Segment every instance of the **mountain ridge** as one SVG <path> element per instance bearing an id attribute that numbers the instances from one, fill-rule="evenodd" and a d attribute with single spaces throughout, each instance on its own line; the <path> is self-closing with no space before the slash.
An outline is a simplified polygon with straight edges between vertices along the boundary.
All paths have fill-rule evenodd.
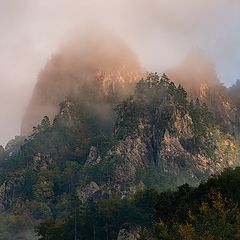
<path id="1" fill-rule="evenodd" d="M 235 101 L 231 99 L 226 90 L 218 81 L 202 89 L 200 80 L 197 90 L 207 93 L 194 95 L 191 89 L 187 91 L 179 79 L 173 79 L 164 74 L 160 77 L 157 73 L 151 73 L 137 81 L 137 79 L 142 73 L 137 64 L 137 72 L 130 84 L 123 82 L 118 74 L 119 85 L 112 86 L 116 75 L 105 75 L 106 79 L 98 76 L 95 67 L 88 84 L 81 83 L 79 89 L 75 83 L 69 88 L 76 88 L 76 95 L 72 94 L 55 98 L 53 102 L 56 109 L 48 116 L 43 116 L 40 123 L 34 126 L 32 132 L 27 138 L 17 137 L 7 145 L 6 149 L 1 149 L 0 158 L 0 213 L 7 218 L 13 214 L 29 224 L 29 220 L 36 225 L 47 220 L 56 221 L 62 217 L 70 206 L 66 207 L 69 203 L 80 203 L 86 206 L 117 198 L 130 199 L 139 190 L 153 188 L 159 191 L 174 190 L 179 186 L 186 183 L 192 186 L 197 186 L 213 175 L 218 175 L 226 168 L 239 166 L 240 143 L 237 136 L 239 115 L 235 105 Z M 63 66 L 53 62 L 54 68 L 53 73 L 66 82 L 69 76 L 69 68 L 75 60 L 62 71 L 57 71 Z M 49 82 L 43 77 L 44 84 L 36 86 L 44 91 Z M 46 95 L 44 99 L 43 110 L 50 99 Z M 106 85 L 108 90 L 106 96 L 101 89 Z M 57 89 L 54 83 L 48 94 Z M 53 61 L 62 60 L 67 59 L 55 57 Z M 103 85 L 104 80 L 111 84 Z M 27 227 L 27 232 L 34 230 Z M 63 89 L 67 94 L 69 89 Z M 47 74 L 46 68 L 43 74 Z M 125 74 L 129 70 L 124 69 Z"/>

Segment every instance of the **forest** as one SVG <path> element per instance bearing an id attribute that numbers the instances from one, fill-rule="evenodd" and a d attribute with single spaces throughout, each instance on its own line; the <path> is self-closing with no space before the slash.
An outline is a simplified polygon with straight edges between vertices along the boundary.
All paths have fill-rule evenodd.
<path id="1" fill-rule="evenodd" d="M 0 182 L 3 193 L 1 203 L 5 211 L 0 218 L 0 239 L 10 239 L 17 236 L 22 237 L 22 233 L 44 240 L 75 239 L 104 240 L 117 239 L 121 233 L 133 234 L 136 239 L 239 239 L 239 225 L 240 221 L 239 208 L 240 192 L 238 188 L 240 181 L 240 168 L 236 167 L 238 163 L 238 144 L 232 135 L 217 124 L 207 105 L 199 100 L 189 100 L 187 92 L 181 85 L 176 86 L 165 74 L 161 78 L 154 72 L 137 83 L 134 94 L 122 101 L 116 96 L 106 99 L 96 96 L 82 103 L 68 97 L 59 105 L 59 111 L 52 122 L 46 115 L 27 139 L 17 138 L 11 147 L 11 154 L 3 150 L 0 163 Z M 94 104 L 107 101 L 112 109 L 110 116 L 106 121 L 92 108 Z M 228 169 L 230 159 L 234 164 Z M 205 162 L 209 163 L 205 168 L 201 167 Z"/>

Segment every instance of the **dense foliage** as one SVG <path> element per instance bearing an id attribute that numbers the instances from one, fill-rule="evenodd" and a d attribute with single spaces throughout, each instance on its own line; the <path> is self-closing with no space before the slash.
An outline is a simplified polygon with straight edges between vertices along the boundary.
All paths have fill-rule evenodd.
<path id="1" fill-rule="evenodd" d="M 236 157 L 237 148 L 233 138 L 222 133 L 215 124 L 211 114 L 205 104 L 200 103 L 198 99 L 191 101 L 187 98 L 187 93 L 181 85 L 177 86 L 164 75 L 160 78 L 157 74 L 150 74 L 146 79 L 142 79 L 137 85 L 135 92 L 132 96 L 118 104 L 115 98 L 107 100 L 112 110 L 108 112 L 112 116 L 103 116 L 89 103 L 80 104 L 77 100 L 67 99 L 60 104 L 59 112 L 52 123 L 46 115 L 40 124 L 34 128 L 31 136 L 20 146 L 16 144 L 18 151 L 11 153 L 2 151 L 0 165 L 0 183 L 4 186 L 9 186 L 6 199 L 2 199 L 5 209 L 14 214 L 3 215 L 0 220 L 2 239 L 8 239 L 6 234 L 12 226 L 18 232 L 37 223 L 36 232 L 42 240 L 69 239 L 116 239 L 119 229 L 139 229 L 140 239 L 160 238 L 165 239 L 200 239 L 197 234 L 201 235 L 205 226 L 200 221 L 208 221 L 209 216 L 215 216 L 214 221 L 219 218 L 219 214 L 225 214 L 226 218 L 223 224 L 228 225 L 229 219 L 229 214 L 234 215 L 232 227 L 229 234 L 238 234 L 236 230 L 239 214 L 237 204 L 240 199 L 240 193 L 236 190 L 240 180 L 240 169 L 229 170 L 194 189 L 188 185 L 180 186 L 176 192 L 168 191 L 160 194 L 156 191 L 171 188 L 180 184 L 172 179 L 171 172 L 165 172 L 160 169 L 156 143 L 161 142 L 166 132 L 177 135 L 183 149 L 187 151 L 188 157 L 178 156 L 172 156 L 183 170 L 178 172 L 177 178 L 182 182 L 194 183 L 191 176 L 187 178 L 184 169 L 190 161 L 190 154 L 196 155 L 200 154 L 213 157 L 215 149 L 219 149 L 230 159 Z M 109 184 L 114 178 L 117 167 L 126 160 L 120 155 L 111 155 L 115 147 L 127 138 L 138 134 L 140 130 L 139 126 L 143 120 L 149 125 L 151 139 L 149 143 L 149 165 L 139 166 L 136 170 L 136 182 L 141 183 L 148 189 L 156 189 L 141 191 L 129 198 L 116 197 L 109 199 L 109 194 L 98 201 L 90 198 L 82 202 L 78 198 L 79 188 L 92 182 Z M 187 113 L 192 122 L 191 126 L 193 134 L 187 139 L 182 137 L 173 126 L 174 119 L 178 113 L 182 116 Z M 92 148 L 96 152 L 97 157 L 101 158 L 101 164 L 86 164 Z M 217 239 L 215 232 L 209 232 L 209 239 Z M 183 231 L 190 232 L 189 238 L 181 235 Z"/>
<path id="2" fill-rule="evenodd" d="M 116 239 L 118 233 L 120 229 L 135 229 L 139 239 L 186 239 L 194 239 L 198 240 L 202 239 L 239 239 L 240 209 L 239 211 L 240 193 L 237 189 L 240 183 L 240 168 L 233 170 L 229 169 L 219 176 L 211 178 L 208 182 L 202 184 L 197 188 L 192 188 L 187 185 L 180 186 L 176 192 L 167 191 L 169 192 L 158 193 L 153 190 L 147 190 L 139 192 L 130 199 L 117 199 L 103 200 L 98 202 L 90 201 L 84 205 L 75 198 L 71 198 L 67 201 L 69 207 L 65 207 L 65 211 L 64 215 L 57 216 L 54 220 L 45 221 L 36 228 L 36 232 L 41 235 L 43 240 L 47 239 L 51 240 L 60 239 L 74 239 L 74 234 L 79 239 Z"/>
<path id="3" fill-rule="evenodd" d="M 212 155 L 216 147 L 213 140 L 210 135 L 214 128 L 214 120 L 211 113 L 210 113 L 206 104 L 202 103 L 197 99 L 194 101 L 189 101 L 187 97 L 187 93 L 181 85 L 177 86 L 164 74 L 161 78 L 155 73 L 150 75 L 145 79 L 140 80 L 137 84 L 134 96 L 124 101 L 118 105 L 116 109 L 118 118 L 116 122 L 116 136 L 121 139 L 136 131 L 140 120 L 145 117 L 149 118 L 152 125 L 156 125 L 159 130 L 158 134 L 162 135 L 166 129 L 172 132 L 172 123 L 174 114 L 176 111 L 189 112 L 194 125 L 193 127 L 194 137 L 182 143 L 185 148 L 192 153 L 196 154 L 202 150 L 206 152 L 206 154 Z M 158 111 L 161 111 L 161 116 L 157 115 Z M 206 141 L 208 141 L 209 145 L 205 145 Z"/>

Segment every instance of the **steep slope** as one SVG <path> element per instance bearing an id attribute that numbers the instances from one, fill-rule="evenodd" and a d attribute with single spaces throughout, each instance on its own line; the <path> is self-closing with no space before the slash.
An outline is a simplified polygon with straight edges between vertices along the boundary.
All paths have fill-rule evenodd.
<path id="1" fill-rule="evenodd" d="M 229 134 L 225 134 L 215 122 L 206 105 L 202 104 L 198 101 L 188 101 L 186 92 L 181 86 L 177 87 L 165 76 L 160 79 L 157 75 L 152 74 L 145 80 L 140 81 L 137 85 L 135 93 L 132 97 L 120 104 L 117 109 L 118 115 L 115 127 L 114 136 L 118 141 L 116 145 L 108 152 L 104 158 L 96 153 L 96 148 L 94 154 L 90 154 L 85 166 L 86 172 L 93 172 L 100 173 L 108 178 L 99 177 L 97 174 L 90 174 L 88 179 L 89 185 L 79 189 L 79 197 L 87 197 L 83 194 L 92 195 L 90 194 L 130 195 L 137 189 L 145 186 L 152 187 L 162 190 L 176 187 L 186 182 L 195 185 L 206 179 L 213 174 L 219 173 L 225 168 L 238 165 L 238 159 L 239 147 L 236 140 Z"/>
<path id="2" fill-rule="evenodd" d="M 46 114 L 52 120 L 58 111 L 59 103 L 63 101 L 65 97 L 70 96 L 80 102 L 88 104 L 97 112 L 100 107 L 104 115 L 107 115 L 110 110 L 106 102 L 102 106 L 98 106 L 98 102 L 108 98 L 121 98 L 132 92 L 136 83 L 143 75 L 143 70 L 140 66 L 136 57 L 122 40 L 110 33 L 96 33 L 88 34 L 69 42 L 56 54 L 50 59 L 44 68 L 40 73 L 30 103 L 23 120 L 21 134 L 26 136 L 30 134 L 33 126 L 37 125 Z"/>
<path id="3" fill-rule="evenodd" d="M 155 188 L 161 191 L 170 188 L 174 188 L 186 182 L 195 186 L 213 174 L 218 174 L 226 168 L 238 165 L 239 144 L 232 135 L 221 130 L 209 111 L 206 104 L 202 104 L 199 100 L 189 101 L 185 90 L 181 85 L 177 86 L 165 75 L 161 78 L 156 74 L 150 74 L 147 78 L 139 81 L 132 96 L 118 104 L 115 98 L 98 98 L 98 106 L 107 102 L 110 109 L 115 108 L 115 122 L 113 127 L 108 125 L 108 121 L 103 121 L 101 109 L 94 111 L 90 104 L 80 101 L 73 96 L 65 99 L 60 105 L 58 113 L 52 123 L 46 115 L 40 124 L 33 128 L 33 132 L 24 143 L 18 152 L 0 162 L 0 204 L 2 213 L 6 212 L 13 213 L 19 216 L 26 216 L 34 223 L 63 216 L 69 199 L 73 194 L 86 203 L 91 199 L 104 199 L 112 197 L 119 197 L 130 196 L 140 188 Z"/>
<path id="4" fill-rule="evenodd" d="M 195 49 L 188 55 L 183 63 L 179 66 L 174 69 L 168 70 L 167 73 L 171 79 L 173 79 L 176 84 L 182 84 L 192 99 L 198 98 L 201 102 L 207 104 L 215 119 L 217 123 L 221 126 L 224 131 L 228 131 L 233 133 L 239 130 L 239 114 L 237 111 L 237 107 L 229 96 L 227 89 L 220 83 L 218 77 L 216 73 L 213 65 L 206 54 L 202 50 Z"/>
<path id="5" fill-rule="evenodd" d="M 113 129 L 103 122 L 101 117 L 89 107 L 70 99 L 64 101 L 60 106 L 60 110 L 51 125 L 48 117 L 44 117 L 40 125 L 34 128 L 34 132 L 21 148 L 19 153 L 3 163 L 0 167 L 6 171 L 1 173 L 2 188 L 2 205 L 6 207 L 17 198 L 22 199 L 21 195 L 24 191 L 26 182 L 30 181 L 29 197 L 39 199 L 34 191 L 38 184 L 48 183 L 46 187 L 51 189 L 49 200 L 56 195 L 62 194 L 66 191 L 77 192 L 80 198 L 85 199 L 92 196 L 99 198 L 110 196 L 125 196 L 133 194 L 138 188 L 147 187 L 152 187 L 162 190 L 176 187 L 186 182 L 195 185 L 206 179 L 213 174 L 219 173 L 225 168 L 238 165 L 239 146 L 234 137 L 221 131 L 205 104 L 201 104 L 198 100 L 188 102 L 187 93 L 181 85 L 177 87 L 165 75 L 161 78 L 155 74 L 150 74 L 145 80 L 141 80 L 137 85 L 134 95 L 116 106 L 117 118 Z M 15 175 L 24 181 L 17 180 L 17 188 L 22 190 L 14 190 L 16 196 L 9 195 L 8 191 L 13 191 Z M 65 186 L 65 171 L 69 172 L 72 180 Z M 56 183 L 55 175 L 62 180 Z M 6 187 L 10 181 L 11 186 Z M 116 104 L 112 103 L 112 108 Z"/>
<path id="6" fill-rule="evenodd" d="M 186 182 L 195 185 L 206 179 L 213 174 L 220 173 L 225 168 L 237 165 L 239 148 L 236 139 L 228 133 L 223 132 L 214 119 L 205 104 L 201 104 L 198 100 L 190 102 L 187 97 L 187 93 L 181 85 L 177 86 L 164 75 L 161 79 L 157 74 L 150 74 L 147 78 L 138 82 L 134 95 L 121 103 L 115 108 L 117 117 L 113 128 L 106 126 L 99 117 L 97 112 L 93 112 L 91 108 L 72 99 L 65 100 L 60 106 L 60 110 L 52 124 L 46 116 L 39 125 L 35 127 L 33 133 L 23 145 L 18 153 L 1 163 L 1 190 L 1 203 L 4 209 L 12 206 L 16 199 L 30 199 L 50 204 L 57 195 L 58 197 L 67 192 L 76 192 L 81 199 L 86 199 L 90 197 L 99 198 L 113 196 L 127 196 L 132 194 L 138 189 L 144 187 L 152 187 L 162 190 L 169 188 L 174 188 Z M 39 189 L 40 193 L 36 193 L 34 189 Z M 48 193 L 43 192 L 46 186 Z M 14 190 L 14 195 L 9 194 Z"/>
<path id="7" fill-rule="evenodd" d="M 32 224 L 29 229 L 29 222 L 36 224 L 43 220 L 60 218 L 65 215 L 66 211 L 72 211 L 72 196 L 78 197 L 76 201 L 80 200 L 88 204 L 93 200 L 117 197 L 132 196 L 138 189 L 147 188 L 154 188 L 159 190 L 172 189 L 186 182 L 195 186 L 213 174 L 218 174 L 226 168 L 238 165 L 239 145 L 231 134 L 222 131 L 209 111 L 206 104 L 202 104 L 199 100 L 189 101 L 185 90 L 181 85 L 177 86 L 165 75 L 161 78 L 156 74 L 152 74 L 138 82 L 134 94 L 116 106 L 116 99 L 108 98 L 109 107 L 115 107 L 116 116 L 111 119 L 116 119 L 114 126 L 108 126 L 98 112 L 93 110 L 90 99 L 87 103 L 78 100 L 74 97 L 65 99 L 59 106 L 59 111 L 52 123 L 46 115 L 40 124 L 33 128 L 33 132 L 20 148 L 19 152 L 13 152 L 12 156 L 7 155 L 4 161 L 0 161 L 0 201 L 1 213 L 9 213 L 2 216 L 2 221 L 7 223 L 1 227 L 8 229 L 10 225 L 17 231 L 19 224 L 9 219 L 9 214 L 13 214 L 14 218 L 28 219 L 27 225 L 20 225 L 28 231 L 32 232 Z M 12 141 L 8 146 L 9 149 L 15 149 Z M 18 141 L 23 139 L 15 139 L 18 148 Z M 22 235 L 18 230 L 16 236 Z M 102 99 L 104 105 L 106 100 Z"/>

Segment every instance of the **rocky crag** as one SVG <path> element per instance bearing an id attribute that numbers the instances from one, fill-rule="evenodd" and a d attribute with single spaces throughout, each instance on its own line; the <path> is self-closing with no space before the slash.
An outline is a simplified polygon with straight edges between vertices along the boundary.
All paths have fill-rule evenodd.
<path id="1" fill-rule="evenodd" d="M 138 82 L 134 94 L 119 104 L 115 106 L 116 118 L 114 126 L 111 131 L 99 120 L 98 115 L 89 109 L 73 100 L 68 99 L 61 104 L 59 112 L 52 124 L 47 116 L 43 119 L 41 124 L 34 128 L 34 132 L 28 139 L 17 154 L 2 163 L 2 169 L 6 169 L 1 176 L 1 205 L 3 210 L 19 206 L 19 200 L 23 206 L 27 202 L 42 203 L 50 212 L 54 210 L 51 205 L 53 201 L 59 201 L 64 194 L 74 192 L 84 201 L 91 198 L 96 199 L 118 196 L 122 197 L 132 195 L 137 189 L 146 188 L 155 188 L 161 191 L 174 188 L 187 182 L 192 185 L 196 185 L 205 180 L 213 174 L 218 174 L 226 168 L 237 166 L 239 162 L 239 143 L 228 131 L 224 132 L 214 119 L 206 104 L 202 104 L 199 100 L 189 101 L 187 97 L 187 93 L 181 85 L 177 86 L 164 75 L 160 78 L 157 74 L 150 74 L 147 78 Z"/>
<path id="2" fill-rule="evenodd" d="M 117 118 L 114 130 L 114 136 L 117 140 L 117 144 L 107 152 L 105 156 L 98 155 L 95 147 L 91 148 L 90 153 L 84 167 L 88 172 L 92 169 L 97 169 L 97 166 L 106 167 L 105 174 L 110 176 L 107 181 L 102 181 L 101 178 L 90 177 L 89 182 L 86 188 L 80 189 L 80 196 L 84 196 L 84 192 L 88 195 L 99 193 L 114 195 L 130 195 L 137 189 L 144 187 L 153 187 L 162 190 L 176 187 L 187 182 L 195 185 L 206 179 L 210 176 L 221 172 L 225 168 L 236 166 L 238 163 L 238 153 L 239 149 L 237 140 L 227 132 L 223 132 L 220 127 L 214 123 L 214 119 L 212 115 L 205 104 L 201 104 L 198 100 L 188 102 L 186 91 L 180 86 L 176 87 L 165 75 L 161 78 L 154 74 L 152 74 L 145 80 L 140 81 L 137 85 L 135 93 L 132 97 L 125 101 L 117 107 Z"/>
<path id="3" fill-rule="evenodd" d="M 108 33 L 100 33 L 97 32 L 85 35 L 77 38 L 73 41 L 69 41 L 59 52 L 51 57 L 44 68 L 39 74 L 37 82 L 30 103 L 23 119 L 21 133 L 24 137 L 32 133 L 32 127 L 36 126 L 46 114 L 52 121 L 59 109 L 59 103 L 63 101 L 66 97 L 70 96 L 79 102 L 87 104 L 96 112 L 100 107 L 102 112 L 105 110 L 107 116 L 109 109 L 108 102 L 103 101 L 109 98 L 117 98 L 122 99 L 132 92 L 137 81 L 144 76 L 145 72 L 141 67 L 136 56 L 120 38 Z M 99 107 L 99 101 L 103 104 Z"/>
<path id="4" fill-rule="evenodd" d="M 117 48 L 104 48 L 107 57 L 101 60 L 102 50 L 94 42 L 90 42 L 75 54 L 75 48 L 66 50 L 52 58 L 42 72 L 23 122 L 23 132 L 27 134 L 31 132 L 30 128 L 34 125 L 32 132 L 27 138 L 18 137 L 8 143 L 6 149 L 0 148 L 0 205 L 1 213 L 8 213 L 23 217 L 23 221 L 31 221 L 35 224 L 47 219 L 52 219 L 64 215 L 67 199 L 73 194 L 85 204 L 94 201 L 116 197 L 123 198 L 132 196 L 139 189 L 154 188 L 160 191 L 177 188 L 181 184 L 187 183 L 194 186 L 229 167 L 239 166 L 239 113 L 236 101 L 219 82 L 215 73 L 208 65 L 201 65 L 198 60 L 196 65 L 200 68 L 182 67 L 182 73 L 177 70 L 169 72 L 170 79 L 165 73 L 162 77 L 155 73 L 139 79 L 145 74 L 131 53 L 120 43 L 121 48 L 128 52 L 127 57 L 118 52 L 116 62 L 111 66 Z M 97 55 L 95 63 L 88 61 Z M 85 49 L 92 49 L 96 46 L 94 53 Z M 119 235 L 120 240 L 125 233 Z M 104 62 L 99 69 L 99 63 Z"/>
<path id="5" fill-rule="evenodd" d="M 228 89 L 221 84 L 218 77 L 214 67 L 209 58 L 204 52 L 198 49 L 192 50 L 181 65 L 175 68 L 168 70 L 167 73 L 171 79 L 173 79 L 176 84 L 182 84 L 188 93 L 189 97 L 192 99 L 198 98 L 202 103 L 206 103 L 212 113 L 215 120 L 222 129 L 238 135 L 240 123 L 239 114 L 236 103 L 235 98 L 233 98 L 233 94 L 229 94 Z"/>

